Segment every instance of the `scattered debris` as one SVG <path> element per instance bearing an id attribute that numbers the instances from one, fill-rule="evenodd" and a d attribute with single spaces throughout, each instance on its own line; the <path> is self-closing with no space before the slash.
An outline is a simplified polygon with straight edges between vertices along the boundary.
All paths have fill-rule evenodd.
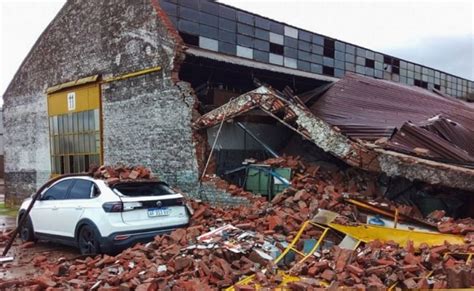
<path id="1" fill-rule="evenodd" d="M 45 289 L 50 287 L 91 289 L 114 288 L 145 290 L 152 289 L 216 290 L 233 286 L 235 290 L 248 290 L 256 285 L 273 288 L 285 283 L 289 289 L 305 290 L 312 287 L 343 286 L 363 289 L 368 287 L 385 288 L 396 286 L 403 288 L 460 288 L 473 286 L 473 272 L 474 234 L 473 221 L 468 219 L 456 220 L 446 217 L 444 212 L 435 211 L 424 220 L 414 206 L 400 205 L 380 198 L 373 175 L 360 176 L 355 171 L 334 171 L 322 170 L 318 165 L 306 163 L 298 157 L 284 156 L 262 162 L 277 167 L 290 167 L 294 174 L 289 187 L 270 201 L 247 192 L 237 186 L 215 180 L 220 187 L 238 195 L 247 195 L 252 201 L 251 205 L 228 208 L 219 207 L 198 201 L 189 200 L 193 212 L 190 226 L 167 234 L 156 236 L 152 243 L 138 244 L 114 256 L 102 255 L 72 260 L 49 261 L 47 257 L 40 255 L 31 261 L 45 271 L 39 277 L 23 281 L 0 281 L 0 288 L 19 288 L 28 286 L 32 288 Z M 446 243 L 430 247 L 426 243 L 416 247 L 409 239 L 405 245 L 399 245 L 392 241 L 375 240 L 367 243 L 359 243 L 355 249 L 345 249 L 339 246 L 343 236 L 339 231 L 331 230 L 314 253 L 302 261 L 299 253 L 290 251 L 276 262 L 297 236 L 303 223 L 312 219 L 319 209 L 326 209 L 337 213 L 336 224 L 354 226 L 367 224 L 368 212 L 347 201 L 356 199 L 377 208 L 396 211 L 423 221 L 428 225 L 439 228 L 441 232 L 464 235 L 465 243 L 456 245 Z M 299 235 L 299 242 L 295 245 L 302 253 L 314 247 L 316 242 L 322 235 L 322 229 L 310 229 Z M 104 168 L 99 171 L 107 179 L 121 175 L 110 174 L 110 169 Z"/>

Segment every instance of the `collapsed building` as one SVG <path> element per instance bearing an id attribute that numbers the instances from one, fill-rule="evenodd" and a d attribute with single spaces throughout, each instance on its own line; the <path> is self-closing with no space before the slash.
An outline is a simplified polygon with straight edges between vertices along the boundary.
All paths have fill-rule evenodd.
<path id="1" fill-rule="evenodd" d="M 248 182 L 250 159 L 262 160 L 284 154 L 299 155 L 327 166 L 354 167 L 380 175 L 389 190 L 385 194 L 391 198 L 411 201 L 407 193 L 429 192 L 440 186 L 448 197 L 453 192 L 460 196 L 459 205 L 467 206 L 472 196 L 462 194 L 473 190 L 472 114 L 473 106 L 467 103 L 474 89 L 473 82 L 440 71 L 295 27 L 212 1 L 83 1 L 68 1 L 40 37 L 22 64 L 4 95 L 6 201 L 13 205 L 32 193 L 51 176 L 85 171 L 93 164 L 145 164 L 162 179 L 196 197 L 223 204 L 247 203 L 245 197 L 234 196 L 205 182 L 207 174 L 215 174 L 242 185 Z M 252 173 L 260 178 L 261 167 Z"/>

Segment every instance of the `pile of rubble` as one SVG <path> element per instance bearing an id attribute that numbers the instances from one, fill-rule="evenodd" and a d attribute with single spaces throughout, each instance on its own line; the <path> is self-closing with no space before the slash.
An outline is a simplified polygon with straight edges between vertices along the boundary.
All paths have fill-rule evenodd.
<path id="1" fill-rule="evenodd" d="M 109 184 L 113 184 L 121 181 L 134 180 L 142 180 L 157 179 L 155 176 L 154 178 L 149 168 L 142 166 L 129 167 L 120 165 L 114 166 L 104 166 L 96 166 L 89 169 L 89 174 L 96 179 L 101 179 L 105 180 Z"/>
<path id="2" fill-rule="evenodd" d="M 284 279 L 277 269 L 285 270 L 292 275 L 300 277 L 299 281 L 288 283 L 288 287 L 295 290 L 307 290 L 314 287 L 337 286 L 346 286 L 364 289 L 368 287 L 384 288 L 395 285 L 406 288 L 438 288 L 469 287 L 474 285 L 473 261 L 468 261 L 466 256 L 458 256 L 453 253 L 474 253 L 473 222 L 466 220 L 458 221 L 445 217 L 443 212 L 433 212 L 426 221 L 448 233 L 461 233 L 466 235 L 466 245 L 420 246 L 416 251 L 411 242 L 402 247 L 392 242 L 373 242 L 361 245 L 354 250 L 342 249 L 335 245 L 338 239 L 336 234 L 333 243 L 320 249 L 301 264 L 297 264 L 295 260 L 283 264 L 274 265 L 274 261 L 297 235 L 302 224 L 313 217 L 319 208 L 339 213 L 338 224 L 351 224 L 366 223 L 367 218 L 356 206 L 346 202 L 350 198 L 362 199 L 374 206 L 392 210 L 396 209 L 407 216 L 415 216 L 419 213 L 415 207 L 394 204 L 379 197 L 374 177 L 359 175 L 350 171 L 326 171 L 315 165 L 308 164 L 296 157 L 286 157 L 267 160 L 266 164 L 278 167 L 290 167 L 294 174 L 290 187 L 270 201 L 254 196 L 251 206 L 224 208 L 197 201 L 188 201 L 193 211 L 189 227 L 176 230 L 170 234 L 160 235 L 148 244 L 139 244 L 115 256 L 102 255 L 69 261 L 49 261 L 47 257 L 39 256 L 32 262 L 44 270 L 42 276 L 23 282 L 0 281 L 0 289 L 30 286 L 33 290 L 51 287 L 115 290 L 154 290 L 211 290 L 225 288 L 236 284 L 246 276 L 255 275 L 253 282 L 248 286 L 236 286 L 238 290 L 253 290 L 252 284 L 273 288 L 279 285 Z M 110 180 L 150 178 L 150 173 L 140 168 L 118 168 L 102 167 L 94 170 L 94 176 Z M 216 178 L 218 186 L 236 195 L 251 195 L 244 190 L 234 185 L 227 184 Z M 321 237 L 321 231 L 315 230 L 304 234 L 304 239 Z"/>

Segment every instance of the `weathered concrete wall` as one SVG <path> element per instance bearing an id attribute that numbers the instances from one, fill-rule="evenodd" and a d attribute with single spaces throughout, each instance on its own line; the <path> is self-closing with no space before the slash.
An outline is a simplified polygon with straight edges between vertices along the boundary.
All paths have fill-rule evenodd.
<path id="1" fill-rule="evenodd" d="M 197 180 L 197 167 L 195 159 L 190 126 L 193 101 L 185 87 L 174 84 L 176 72 L 175 67 L 180 50 L 176 36 L 170 32 L 169 23 L 162 14 L 156 0 L 117 0 L 113 1 L 90 0 L 86 1 L 68 1 L 40 38 L 24 61 L 4 95 L 5 155 L 5 165 L 6 199 L 9 204 L 18 203 L 20 199 L 34 192 L 50 175 L 50 166 L 47 109 L 45 89 L 51 86 L 95 74 L 114 76 L 156 66 L 162 66 L 161 72 L 103 85 L 102 91 L 105 162 L 143 163 L 176 186 L 191 184 Z M 183 173 L 189 174 L 181 182 L 177 177 Z"/>

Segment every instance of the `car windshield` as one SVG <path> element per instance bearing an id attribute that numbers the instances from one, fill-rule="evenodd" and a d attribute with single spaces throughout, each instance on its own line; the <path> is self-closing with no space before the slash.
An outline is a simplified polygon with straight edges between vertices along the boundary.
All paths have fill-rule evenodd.
<path id="1" fill-rule="evenodd" d="M 125 196 L 135 197 L 136 196 L 157 196 L 171 194 L 175 194 L 175 192 L 169 188 L 168 184 L 161 182 L 127 182 L 125 183 L 121 183 L 113 185 L 112 188 L 114 190 Z"/>

